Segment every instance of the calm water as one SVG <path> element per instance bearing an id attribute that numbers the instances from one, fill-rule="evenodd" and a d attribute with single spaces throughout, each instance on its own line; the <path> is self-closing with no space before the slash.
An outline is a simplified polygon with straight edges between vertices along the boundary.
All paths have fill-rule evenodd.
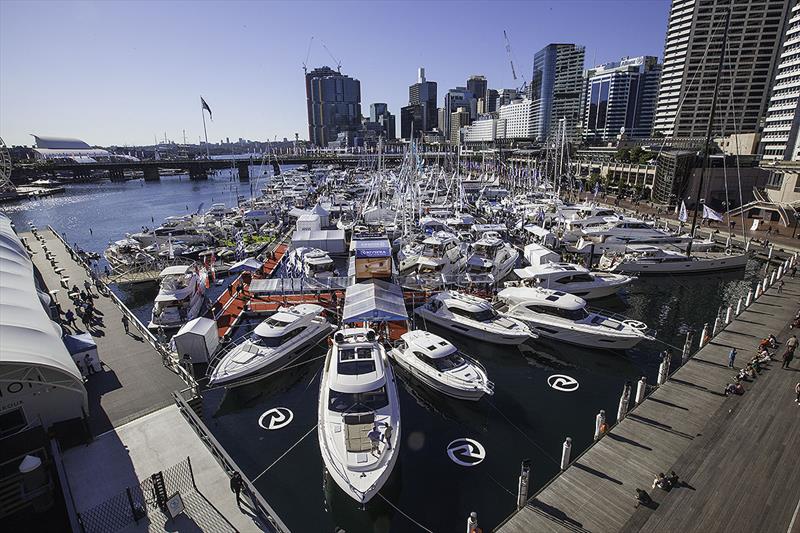
<path id="1" fill-rule="evenodd" d="M 573 438 L 573 457 L 591 443 L 596 412 L 605 408 L 610 422 L 614 419 L 623 383 L 643 376 L 654 383 L 661 350 L 674 345 L 675 365 L 688 329 L 700 330 L 704 322 L 713 322 L 718 308 L 745 295 L 761 265 L 751 260 L 746 273 L 698 277 L 671 277 L 636 280 L 622 295 L 592 304 L 645 322 L 656 331 L 657 341 L 643 343 L 625 355 L 533 341 L 519 347 L 502 347 L 456 338 L 432 325 L 431 330 L 446 337 L 483 363 L 496 387 L 495 395 L 475 403 L 458 402 L 435 394 L 400 375 L 399 383 L 402 418 L 402 444 L 400 457 L 389 483 L 362 511 L 325 476 L 315 431 L 322 349 L 311 350 L 304 364 L 259 383 L 229 391 L 212 389 L 204 394 L 205 422 L 251 479 L 258 477 L 256 486 L 293 531 L 332 531 L 336 525 L 350 531 L 419 531 L 412 519 L 431 531 L 461 530 L 469 512 L 477 510 L 483 530 L 489 530 L 513 511 L 520 461 L 532 459 L 532 492 L 557 473 L 562 444 L 566 436 Z M 250 195 L 250 186 L 224 176 L 194 183 L 185 178 L 167 177 L 158 182 L 99 183 L 70 186 L 66 194 L 2 208 L 23 231 L 30 220 L 39 226 L 50 224 L 86 250 L 101 252 L 107 244 L 144 225 L 151 226 L 167 216 L 194 211 L 200 203 L 224 202 L 234 206 L 237 194 Z M 476 440 L 486 449 L 485 461 L 468 469 L 449 460 L 445 449 L 452 440 L 464 437 Z M 258 426 L 259 416 L 272 407 L 287 407 L 295 414 L 292 423 L 280 430 L 268 431 Z M 157 289 L 153 284 L 121 293 L 140 316 L 147 316 Z M 546 384 L 551 374 L 567 374 L 580 382 L 578 390 L 568 393 L 556 391 Z"/>

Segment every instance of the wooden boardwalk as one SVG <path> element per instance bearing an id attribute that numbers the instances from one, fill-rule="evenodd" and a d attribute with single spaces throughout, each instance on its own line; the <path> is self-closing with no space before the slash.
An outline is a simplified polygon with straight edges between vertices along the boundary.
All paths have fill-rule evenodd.
<path id="1" fill-rule="evenodd" d="M 502 533 L 578 531 L 610 532 L 621 531 L 703 531 L 786 531 L 798 506 L 800 490 L 800 462 L 796 460 L 800 444 L 800 406 L 794 402 L 794 386 L 800 379 L 800 372 L 781 370 L 781 361 L 774 361 L 751 383 L 745 383 L 746 392 L 741 396 L 726 397 L 722 392 L 734 373 L 726 364 L 731 346 L 737 349 L 736 369 L 748 362 L 761 338 L 773 332 L 784 342 L 789 335 L 788 325 L 800 305 L 800 280 L 784 277 L 786 285 L 781 295 L 773 287 L 751 305 L 614 428 L 533 497 L 526 506 L 498 528 Z M 669 492 L 650 488 L 655 474 L 674 470 L 685 483 Z M 655 501 L 654 509 L 635 506 L 635 488 L 645 489 Z M 793 531 L 800 531 L 800 516 L 795 522 Z"/>
<path id="2" fill-rule="evenodd" d="M 103 363 L 103 371 L 89 376 L 85 384 L 89 398 L 89 427 L 94 436 L 173 403 L 172 392 L 186 387 L 185 383 L 174 373 L 162 365 L 162 357 L 130 323 L 130 334 L 126 334 L 121 323 L 122 312 L 109 297 L 99 296 L 93 300 L 101 322 L 87 329 L 76 317 L 77 328 L 69 328 L 71 332 L 84 332 L 88 329 L 97 345 L 99 356 Z M 89 277 L 84 267 L 73 259 L 60 239 L 48 230 L 39 230 L 39 235 L 44 238 L 46 247 L 55 259 L 56 267 L 47 259 L 42 244 L 31 234 L 22 234 L 33 252 L 32 259 L 49 290 L 59 290 L 56 297 L 64 313 L 69 309 L 76 312 L 67 290 L 61 286 L 61 278 L 69 278 L 68 287 L 76 285 L 82 290 Z M 56 269 L 64 269 L 57 274 Z"/>

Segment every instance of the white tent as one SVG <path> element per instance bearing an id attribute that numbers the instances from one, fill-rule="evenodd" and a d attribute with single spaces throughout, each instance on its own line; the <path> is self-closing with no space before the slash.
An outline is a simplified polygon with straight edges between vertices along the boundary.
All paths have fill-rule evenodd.
<path id="1" fill-rule="evenodd" d="M 333 230 L 303 231 L 297 230 L 292 235 L 292 247 L 296 249 L 301 247 L 318 248 L 333 254 L 342 254 L 346 252 L 345 239 L 345 234 L 344 230 Z"/>
<path id="2" fill-rule="evenodd" d="M 34 279 L 34 267 L 7 217 L 0 214 L 0 348 L 0 386 L 3 391 L 3 400 L 0 404 L 0 414 L 11 414 L 15 411 L 28 423 L 33 424 L 40 420 L 45 429 L 55 422 L 81 418 L 88 412 L 88 401 L 81 374 L 61 339 L 60 326 L 51 321 L 48 313 L 42 305 Z"/>
<path id="3" fill-rule="evenodd" d="M 559 262 L 561 258 L 559 254 L 541 245 L 534 243 L 532 243 L 525 246 L 524 251 L 524 258 L 532 265 L 542 265 L 551 262 Z"/>
<path id="4" fill-rule="evenodd" d="M 228 272 L 231 273 L 246 271 L 254 272 L 260 269 L 263 264 L 251 256 L 238 262 L 233 264 L 230 268 Z"/>
<path id="5" fill-rule="evenodd" d="M 193 363 L 207 363 L 211 359 L 219 344 L 218 330 L 216 322 L 210 318 L 198 317 L 186 323 L 173 338 L 176 350 L 181 361 L 189 361 Z"/>
<path id="6" fill-rule="evenodd" d="M 377 322 L 392 321 L 403 321 L 408 319 L 404 301 L 402 289 L 397 285 L 380 280 L 371 280 L 366 282 L 353 285 L 346 289 L 342 322 L 349 323 L 367 321 Z"/>
<path id="7" fill-rule="evenodd" d="M 89 366 L 95 371 L 100 372 L 102 371 L 101 361 L 98 354 L 97 346 L 90 333 L 86 332 L 81 334 L 67 335 L 64 338 L 64 343 L 77 366 L 84 376 L 88 375 Z"/>

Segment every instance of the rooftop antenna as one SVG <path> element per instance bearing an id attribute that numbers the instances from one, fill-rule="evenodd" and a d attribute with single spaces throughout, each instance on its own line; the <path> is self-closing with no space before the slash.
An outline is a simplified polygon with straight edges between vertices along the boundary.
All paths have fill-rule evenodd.
<path id="1" fill-rule="evenodd" d="M 310 55 L 311 48 L 314 38 L 315 37 L 311 36 L 308 46 L 306 55 L 305 60 L 302 65 L 303 65 L 304 74 L 305 73 L 307 73 L 307 65 Z"/>
<path id="2" fill-rule="evenodd" d="M 337 72 L 341 73 L 341 63 L 331 52 L 325 44 L 326 43 L 322 42 L 323 47 L 337 65 Z"/>

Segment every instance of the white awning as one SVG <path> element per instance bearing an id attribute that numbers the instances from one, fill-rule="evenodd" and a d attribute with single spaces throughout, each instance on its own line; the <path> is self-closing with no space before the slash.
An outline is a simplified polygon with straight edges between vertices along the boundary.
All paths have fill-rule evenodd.
<path id="1" fill-rule="evenodd" d="M 343 313 L 343 322 L 348 323 L 368 321 L 374 322 L 397 321 L 403 321 L 408 319 L 402 291 L 400 286 L 379 280 L 369 280 L 371 281 L 356 284 L 347 288 L 345 295 L 345 301 Z"/>

